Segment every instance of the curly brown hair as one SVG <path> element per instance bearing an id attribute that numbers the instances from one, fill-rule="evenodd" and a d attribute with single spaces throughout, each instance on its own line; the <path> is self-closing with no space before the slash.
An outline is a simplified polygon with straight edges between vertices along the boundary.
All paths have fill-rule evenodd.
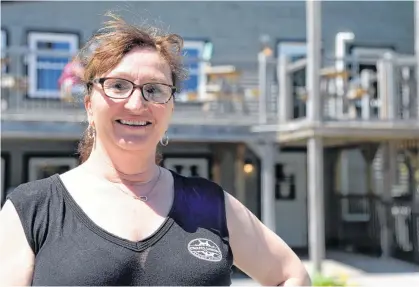
<path id="1" fill-rule="evenodd" d="M 110 12 L 105 15 L 112 19 L 105 22 L 103 27 L 96 32 L 89 40 L 83 48 L 81 48 L 78 54 L 75 58 L 84 68 L 84 73 L 81 80 L 85 83 L 86 91 L 84 98 L 85 102 L 89 100 L 93 86 L 89 83 L 96 77 L 106 73 L 115 68 L 125 55 L 136 47 L 153 48 L 166 60 L 170 67 L 173 84 L 179 92 L 182 81 L 186 79 L 187 73 L 183 63 L 182 51 L 183 47 L 183 38 L 176 34 L 165 33 L 155 27 L 141 27 L 129 24 L 120 17 Z M 94 142 L 94 132 L 89 125 L 78 145 L 78 152 L 82 163 L 88 159 L 92 150 Z M 160 156 L 156 155 L 156 162 L 160 162 Z"/>

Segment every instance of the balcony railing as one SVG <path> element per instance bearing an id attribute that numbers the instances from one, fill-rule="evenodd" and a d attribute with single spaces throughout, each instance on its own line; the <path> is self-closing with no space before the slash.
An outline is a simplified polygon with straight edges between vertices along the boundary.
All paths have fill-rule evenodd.
<path id="1" fill-rule="evenodd" d="M 30 50 L 26 48 L 19 47 L 6 50 L 2 62 L 2 88 L 1 99 L 2 119 L 32 121 L 72 121 L 79 122 L 85 119 L 83 100 L 84 91 L 75 85 L 71 94 L 63 92 L 60 88 L 58 81 L 62 71 L 73 55 L 66 53 L 51 51 Z M 249 125 L 257 123 L 260 112 L 260 98 L 258 72 L 258 62 L 255 56 L 255 59 L 240 61 L 223 61 L 211 62 L 199 61 L 198 85 L 195 90 L 191 89 L 176 95 L 174 121 L 178 123 L 193 124 L 230 124 Z M 276 90 L 273 78 L 266 84 L 268 88 L 263 99 L 270 103 L 268 111 L 270 121 L 275 121 L 276 113 Z"/>
<path id="2" fill-rule="evenodd" d="M 306 59 L 300 59 L 292 62 L 287 56 L 276 59 L 261 52 L 258 57 L 252 59 L 205 61 L 198 59 L 189 59 L 188 65 L 194 62 L 194 74 L 199 70 L 198 84 L 195 90 L 188 90 L 177 95 L 174 122 L 189 124 L 234 124 L 245 125 L 282 124 L 306 117 L 306 105 L 310 95 L 306 90 Z M 324 58 L 321 73 L 321 92 L 322 118 L 326 121 L 390 121 L 417 122 L 419 115 L 419 103 L 416 91 L 415 66 L 415 57 L 395 54 L 387 54 L 381 57 L 356 57 L 341 59 Z M 1 99 L 2 119 L 14 120 L 53 121 L 82 121 L 85 117 L 82 98 L 83 93 L 79 91 L 70 96 L 63 95 L 58 84 L 58 79 L 62 70 L 73 55 L 52 51 L 30 50 L 26 48 L 8 48 L 3 54 L 2 65 L 2 88 Z"/>
<path id="3" fill-rule="evenodd" d="M 320 97 L 322 119 L 326 121 L 417 121 L 419 117 L 419 105 L 415 78 L 416 66 L 414 57 L 392 53 L 387 53 L 380 57 L 371 55 L 346 58 L 323 58 L 323 67 L 320 72 Z M 279 119 L 281 124 L 297 119 L 305 118 L 305 107 L 310 95 L 306 90 L 305 70 L 307 63 L 307 59 L 301 59 L 293 62 L 285 56 L 279 59 L 278 70 L 280 87 L 279 100 Z"/>

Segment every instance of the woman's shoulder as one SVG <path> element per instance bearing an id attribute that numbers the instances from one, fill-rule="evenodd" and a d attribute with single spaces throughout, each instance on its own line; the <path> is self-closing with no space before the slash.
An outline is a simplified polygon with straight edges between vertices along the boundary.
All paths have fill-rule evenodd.
<path id="1" fill-rule="evenodd" d="M 54 175 L 49 177 L 21 184 L 8 194 L 6 198 L 8 200 L 12 203 L 20 219 L 21 223 L 29 244 L 34 254 L 37 254 L 44 241 L 47 230 L 49 214 L 51 213 L 51 207 L 56 206 L 52 203 L 57 193 L 53 192 L 56 188 L 55 179 L 59 175 Z"/>
<path id="2" fill-rule="evenodd" d="M 18 209 L 19 205 L 23 208 L 28 207 L 31 205 L 39 205 L 49 199 L 52 193 L 56 186 L 55 179 L 58 175 L 54 175 L 41 179 L 35 180 L 20 184 L 15 188 L 6 196 L 6 200 L 9 199 Z"/>
<path id="3" fill-rule="evenodd" d="M 221 186 L 217 183 L 213 181 L 210 179 L 199 176 L 185 176 L 178 173 L 172 170 L 168 170 L 172 173 L 175 181 L 178 180 L 182 181 L 183 186 L 202 189 L 206 189 L 214 191 L 223 191 Z"/>
<path id="4" fill-rule="evenodd" d="M 182 191 L 185 195 L 188 194 L 194 198 L 196 194 L 201 200 L 209 200 L 210 198 L 214 199 L 218 199 L 217 201 L 221 200 L 221 202 L 224 202 L 224 194 L 225 192 L 221 185 L 209 179 L 203 177 L 197 176 L 185 176 L 170 170 L 174 178 L 175 186 L 176 189 L 181 189 L 177 191 Z"/>

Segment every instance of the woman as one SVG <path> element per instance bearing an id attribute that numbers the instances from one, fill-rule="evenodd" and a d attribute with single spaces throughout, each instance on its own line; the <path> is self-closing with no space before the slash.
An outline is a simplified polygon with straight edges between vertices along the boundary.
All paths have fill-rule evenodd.
<path id="1" fill-rule="evenodd" d="M 85 69 L 84 80 L 87 89 L 85 103 L 89 125 L 79 148 L 83 164 L 63 174 L 20 185 L 9 196 L 0 214 L 0 285 L 203 285 L 230 285 L 231 265 L 235 265 L 263 285 L 303 286 L 309 284 L 309 278 L 300 260 L 278 236 L 267 228 L 238 201 L 213 182 L 200 178 L 187 178 L 159 166 L 156 160 L 156 150 L 159 142 L 165 146 L 168 142 L 166 134 L 174 107 L 174 95 L 185 75 L 181 60 L 182 39 L 176 35 L 161 35 L 134 27 L 115 16 L 88 44 L 95 43 L 96 49 L 90 56 L 78 57 Z"/>
<path id="2" fill-rule="evenodd" d="M 61 91 L 61 98 L 66 101 L 71 101 L 75 95 L 82 93 L 84 88 L 81 79 L 84 71 L 83 68 L 79 62 L 75 60 L 70 62 L 66 64 L 60 77 L 58 80 L 58 85 Z"/>

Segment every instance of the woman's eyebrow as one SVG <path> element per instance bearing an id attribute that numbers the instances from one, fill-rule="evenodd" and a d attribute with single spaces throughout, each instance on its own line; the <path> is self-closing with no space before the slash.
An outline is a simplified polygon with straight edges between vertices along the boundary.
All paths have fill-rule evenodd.
<path id="1" fill-rule="evenodd" d="M 129 80 L 133 82 L 137 82 L 138 80 L 138 78 L 134 78 L 131 74 L 124 72 L 114 72 L 116 73 L 111 72 L 107 77 L 110 77 L 121 78 Z M 145 78 L 141 79 L 141 83 L 154 82 L 165 83 L 166 81 L 166 79 L 162 78 L 154 77 L 156 76 L 153 76 L 149 77 L 143 77 Z"/>

